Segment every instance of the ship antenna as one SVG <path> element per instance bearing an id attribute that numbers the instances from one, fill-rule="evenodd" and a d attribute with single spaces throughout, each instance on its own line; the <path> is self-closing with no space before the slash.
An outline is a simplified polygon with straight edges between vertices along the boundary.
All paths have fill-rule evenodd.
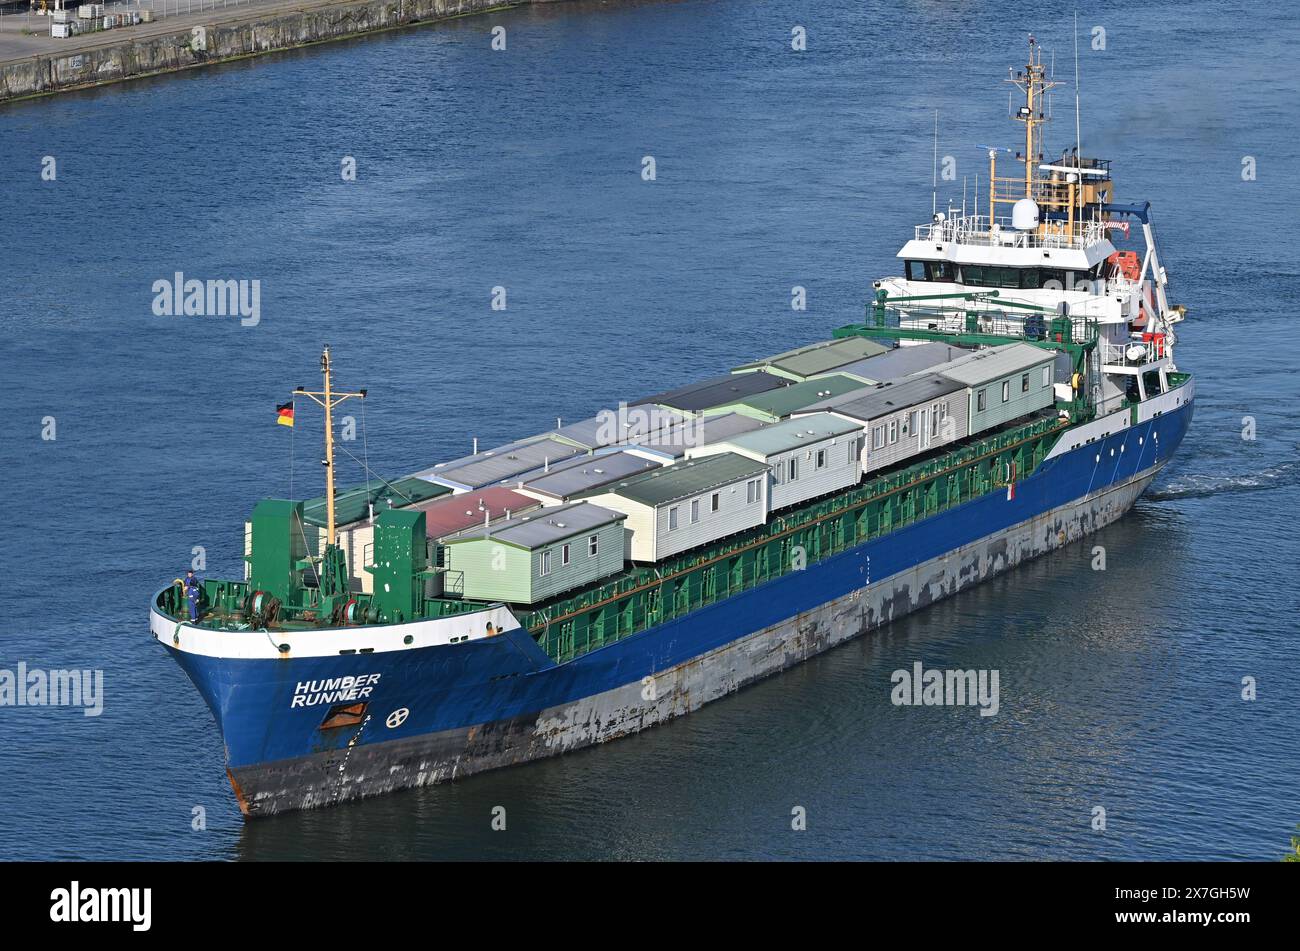
<path id="1" fill-rule="evenodd" d="M 932 184 L 932 219 L 937 213 L 937 149 L 938 127 L 938 110 L 935 110 L 933 141 L 933 161 Z"/>
<path id="2" fill-rule="evenodd" d="M 1080 107 L 1079 65 L 1078 46 L 1077 10 L 1074 14 L 1074 57 L 1076 112 L 1076 165 L 1078 165 L 1081 155 L 1081 130 Z"/>
<path id="3" fill-rule="evenodd" d="M 323 347 L 320 366 L 323 379 L 323 391 L 308 391 L 299 387 L 294 390 L 294 394 L 308 397 L 324 409 L 324 435 L 325 457 L 323 461 L 326 471 L 327 546 L 333 547 L 336 543 L 335 492 L 332 416 L 333 409 L 349 398 L 364 398 L 367 394 L 365 388 L 355 392 L 337 392 L 332 387 L 330 348 L 328 344 Z"/>

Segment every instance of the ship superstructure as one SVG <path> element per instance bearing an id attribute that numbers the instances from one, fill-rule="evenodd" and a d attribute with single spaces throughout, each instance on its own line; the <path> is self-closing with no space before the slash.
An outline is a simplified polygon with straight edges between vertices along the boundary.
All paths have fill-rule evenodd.
<path id="1" fill-rule="evenodd" d="M 336 390 L 327 347 L 320 391 L 295 391 L 324 408 L 327 490 L 323 499 L 259 501 L 246 527 L 244 578 L 203 581 L 190 619 L 184 585 L 162 589 L 150 610 L 153 633 L 193 679 L 222 729 L 232 785 L 245 814 L 260 815 L 430 784 L 627 735 L 669 719 L 1107 525 L 1124 514 L 1176 450 L 1193 414 L 1193 380 L 1173 364 L 1174 326 L 1184 312 L 1169 305 L 1147 204 L 1116 204 L 1108 162 L 1071 152 L 1046 162 L 1039 146 L 1047 77 L 1032 39 L 1029 64 L 1011 78 L 1025 96 L 1023 173 L 999 178 L 996 150 L 978 207 L 937 210 L 900 252 L 904 274 L 878 281 L 864 320 L 811 343 L 527 437 L 405 476 L 335 491 L 330 414 L 339 401 L 366 395 Z M 1145 243 L 1140 253 L 1118 249 L 1113 240 L 1136 222 Z"/>

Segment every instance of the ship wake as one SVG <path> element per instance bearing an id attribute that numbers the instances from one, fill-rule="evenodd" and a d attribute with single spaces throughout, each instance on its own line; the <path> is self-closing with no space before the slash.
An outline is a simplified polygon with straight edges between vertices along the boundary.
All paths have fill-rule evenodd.
<path id="1" fill-rule="evenodd" d="M 1190 475 L 1174 479 L 1168 484 L 1147 492 L 1145 500 L 1159 502 L 1202 498 L 1221 495 L 1273 490 L 1300 484 L 1300 463 L 1286 463 L 1247 474 L 1223 475 Z"/>

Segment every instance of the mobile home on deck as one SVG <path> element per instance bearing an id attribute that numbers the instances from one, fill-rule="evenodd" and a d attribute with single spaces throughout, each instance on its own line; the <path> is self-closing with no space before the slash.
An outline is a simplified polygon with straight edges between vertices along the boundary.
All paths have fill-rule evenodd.
<path id="1" fill-rule="evenodd" d="M 810 408 L 809 413 L 829 412 L 856 423 L 862 428 L 864 436 L 861 460 L 863 473 L 870 473 L 932 449 L 959 440 L 967 435 L 966 401 L 963 385 L 931 373 L 881 385 L 845 399 L 828 401 Z"/>
<path id="2" fill-rule="evenodd" d="M 966 387 L 968 392 L 969 433 L 976 434 L 1038 411 L 1052 405 L 1054 401 L 1053 376 L 1054 353 L 1028 344 L 1016 343 L 978 351 L 947 364 L 933 368 L 935 372 Z"/>
<path id="3" fill-rule="evenodd" d="M 861 478 L 860 450 L 861 424 L 829 413 L 819 413 L 798 417 L 725 440 L 689 450 L 688 457 L 697 459 L 728 452 L 749 458 L 770 467 L 769 488 L 769 512 L 800 503 L 856 484 Z"/>
<path id="4" fill-rule="evenodd" d="M 530 605 L 622 570 L 625 557 L 624 514 L 584 502 L 542 509 L 498 523 L 464 530 L 443 539 L 448 591 L 458 591 L 468 598 Z"/>
<path id="5" fill-rule="evenodd" d="M 631 559 L 642 562 L 654 562 L 764 523 L 768 512 L 768 466 L 730 452 L 698 459 L 686 460 L 625 480 L 592 493 L 588 498 L 600 506 L 627 513 L 626 527 L 631 531 Z"/>

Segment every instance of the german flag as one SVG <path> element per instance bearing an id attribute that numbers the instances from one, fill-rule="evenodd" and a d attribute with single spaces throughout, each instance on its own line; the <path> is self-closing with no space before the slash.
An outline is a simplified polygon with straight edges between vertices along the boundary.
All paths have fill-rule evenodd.
<path id="1" fill-rule="evenodd" d="M 278 424 L 291 427 L 294 425 L 294 403 L 292 401 L 277 406 Z"/>

